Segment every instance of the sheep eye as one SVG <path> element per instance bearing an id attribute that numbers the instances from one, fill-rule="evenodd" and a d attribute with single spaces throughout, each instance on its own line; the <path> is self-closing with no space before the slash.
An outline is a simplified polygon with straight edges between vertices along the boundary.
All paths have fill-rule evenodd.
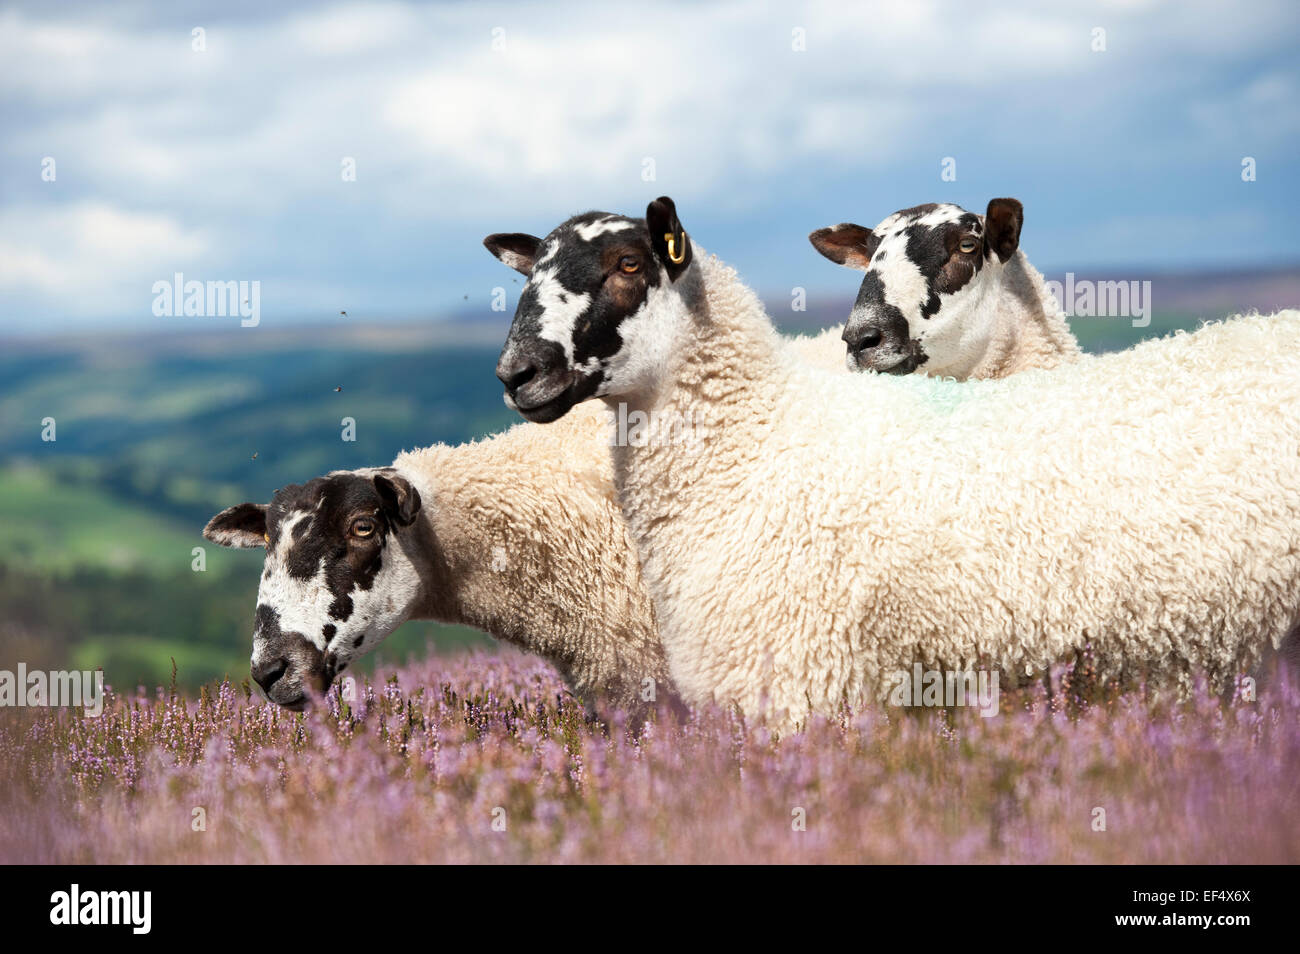
<path id="1" fill-rule="evenodd" d="M 364 538 L 373 535 L 376 528 L 375 523 L 372 519 L 363 517 L 354 520 L 350 527 L 350 532 L 353 537 Z"/>
<path id="2" fill-rule="evenodd" d="M 623 256 L 619 261 L 619 267 L 622 272 L 626 274 L 633 274 L 639 271 L 640 267 L 640 262 L 638 258 L 634 256 Z"/>
<path id="3" fill-rule="evenodd" d="M 978 248 L 978 241 L 972 237 L 966 237 L 961 240 L 959 247 L 961 252 L 970 254 Z"/>

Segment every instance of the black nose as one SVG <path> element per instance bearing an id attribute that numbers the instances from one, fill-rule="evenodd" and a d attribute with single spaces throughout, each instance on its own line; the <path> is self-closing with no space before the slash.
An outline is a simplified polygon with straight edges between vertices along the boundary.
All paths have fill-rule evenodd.
<path id="1" fill-rule="evenodd" d="M 280 658 L 271 661 L 262 663 L 251 668 L 251 675 L 264 691 L 269 693 L 272 687 L 285 673 L 288 669 L 288 659 Z"/>
<path id="2" fill-rule="evenodd" d="M 503 358 L 499 362 L 495 373 L 508 391 L 513 392 L 534 378 L 538 372 L 538 366 L 534 359 L 520 356 L 516 356 L 509 359 Z"/>
<path id="3" fill-rule="evenodd" d="M 855 354 L 879 346 L 884 338 L 879 328 L 873 327 L 867 327 L 852 334 L 845 333 L 845 339 L 849 352 Z"/>

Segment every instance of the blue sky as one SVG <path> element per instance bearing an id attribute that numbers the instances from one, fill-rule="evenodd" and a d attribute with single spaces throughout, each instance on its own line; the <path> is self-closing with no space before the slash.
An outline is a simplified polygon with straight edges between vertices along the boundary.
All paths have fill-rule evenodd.
<path id="1" fill-rule="evenodd" d="M 852 295 L 857 278 L 818 257 L 805 240 L 810 229 L 850 219 L 871 226 L 899 207 L 950 200 L 980 212 L 991 196 L 1016 195 L 1027 207 L 1022 247 L 1043 270 L 1117 268 L 1138 279 L 1150 272 L 1300 261 L 1300 56 L 1300 6 L 1293 2 L 1073 3 L 651 4 L 510 4 L 17 3 L 0 7 L 0 333 L 117 327 L 174 328 L 185 320 L 152 316 L 152 284 L 182 271 L 188 280 L 260 280 L 262 326 L 337 316 L 421 320 L 486 307 L 493 287 L 520 288 L 479 244 L 489 231 L 545 232 L 571 213 L 596 207 L 636 215 L 658 194 L 673 195 L 687 230 L 766 294 Z M 1256 159 L 1257 181 L 1242 182 L 1241 162 Z M 941 180 L 943 158 L 956 159 L 956 181 Z M 355 159 L 356 181 L 341 177 L 344 157 Z M 45 157 L 55 159 L 55 181 L 41 178 Z M 1096 27 L 1105 30 L 1105 51 L 1093 51 Z"/>

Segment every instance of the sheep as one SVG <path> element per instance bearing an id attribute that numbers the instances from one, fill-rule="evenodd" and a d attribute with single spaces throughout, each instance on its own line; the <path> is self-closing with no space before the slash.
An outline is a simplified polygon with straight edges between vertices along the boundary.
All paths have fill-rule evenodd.
<path id="1" fill-rule="evenodd" d="M 222 510 L 205 526 L 204 537 L 224 547 L 267 549 L 257 605 L 251 675 L 270 701 L 300 710 L 354 660 L 370 651 L 408 618 L 472 626 L 550 661 L 593 715 L 622 708 L 638 719 L 654 707 L 678 710 L 648 595 L 613 492 L 608 414 L 595 404 L 549 428 L 524 423 L 481 441 L 457 446 L 437 445 L 403 453 L 388 467 L 336 472 L 278 490 L 269 504 L 244 503 Z M 816 336 L 791 339 L 786 346 L 803 361 L 828 369 L 843 369 L 838 327 Z"/>
<path id="2" fill-rule="evenodd" d="M 847 223 L 816 230 L 808 238 L 820 254 L 841 265 L 866 273 L 844 332 L 850 368 L 895 373 L 915 372 L 959 378 L 997 378 L 1038 367 L 1050 368 L 1074 360 L 1081 352 L 1060 308 L 1041 275 L 1018 248 L 1024 209 L 1016 198 L 994 198 L 983 217 L 949 203 L 921 205 L 894 213 L 873 229 Z"/>
<path id="3" fill-rule="evenodd" d="M 595 405 L 553 431 L 525 423 L 479 442 L 457 446 L 437 445 L 400 454 L 390 467 L 337 472 L 278 490 L 269 504 L 244 503 L 218 513 L 203 530 L 205 538 L 227 547 L 266 547 L 265 566 L 258 594 L 251 674 L 270 701 L 300 710 L 355 659 L 371 650 L 408 618 L 471 626 L 549 660 L 584 705 L 642 710 L 664 697 L 671 703 L 671 688 L 653 614 L 621 516 L 612 499 L 606 413 Z"/>
<path id="4" fill-rule="evenodd" d="M 687 703 L 724 702 L 784 729 L 849 702 L 889 699 L 894 676 L 918 662 L 972 671 L 985 661 L 1002 670 L 1039 670 L 1091 643 L 1101 679 L 1144 670 L 1154 685 L 1184 686 L 1198 669 L 1222 686 L 1300 621 L 1300 311 L 1239 318 L 1109 355 L 1080 357 L 1055 370 L 963 383 L 937 377 L 828 374 L 784 355 L 760 301 L 725 264 L 698 256 L 669 198 L 650 203 L 645 220 L 609 218 L 602 244 L 574 243 L 563 226 L 526 254 L 537 262 L 497 364 L 507 403 L 529 421 L 557 420 L 576 404 L 596 398 L 643 414 L 653 423 L 647 441 L 612 448 L 616 490 L 654 607 L 673 682 Z M 702 422 L 703 453 L 658 438 L 683 417 Z"/>

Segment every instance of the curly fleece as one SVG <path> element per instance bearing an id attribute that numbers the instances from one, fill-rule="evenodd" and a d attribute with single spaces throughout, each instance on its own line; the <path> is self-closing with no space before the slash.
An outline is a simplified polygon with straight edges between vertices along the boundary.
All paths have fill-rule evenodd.
<path id="1" fill-rule="evenodd" d="M 980 379 L 1005 377 L 1035 368 L 1049 369 L 1075 359 L 1082 353 L 1061 309 L 1052 296 L 1041 273 L 1028 260 L 1021 249 L 1003 267 L 998 304 L 998 317 L 992 335 L 969 377 Z"/>
<path id="2" fill-rule="evenodd" d="M 676 331 L 677 364 L 641 406 L 662 421 L 684 416 L 705 423 L 705 452 L 693 454 L 662 440 L 613 449 L 617 491 L 657 614 L 672 677 L 686 701 L 738 703 L 744 711 L 791 723 L 888 690 L 888 675 L 918 662 L 944 668 L 1038 669 L 1091 643 L 1101 678 L 1144 673 L 1156 682 L 1183 682 L 1194 669 L 1221 681 L 1254 664 L 1300 617 L 1300 311 L 1237 318 L 1105 356 L 1083 356 L 1052 371 L 1030 370 L 1009 378 L 961 383 L 935 378 L 829 374 L 799 363 L 784 351 L 758 299 L 729 268 L 697 251 L 696 264 L 677 283 L 688 310 L 687 326 Z"/>
<path id="3" fill-rule="evenodd" d="M 601 405 L 591 402 L 550 425 L 521 424 L 483 440 L 455 446 L 435 445 L 399 454 L 393 466 L 418 489 L 424 504 L 432 556 L 419 617 L 472 626 L 550 661 L 579 698 L 594 706 L 645 709 L 648 702 L 674 698 L 650 598 L 643 584 L 634 549 L 614 496 L 610 454 L 610 415 Z M 800 361 L 844 376 L 843 347 L 838 326 L 815 336 L 781 340 L 783 348 Z"/>

